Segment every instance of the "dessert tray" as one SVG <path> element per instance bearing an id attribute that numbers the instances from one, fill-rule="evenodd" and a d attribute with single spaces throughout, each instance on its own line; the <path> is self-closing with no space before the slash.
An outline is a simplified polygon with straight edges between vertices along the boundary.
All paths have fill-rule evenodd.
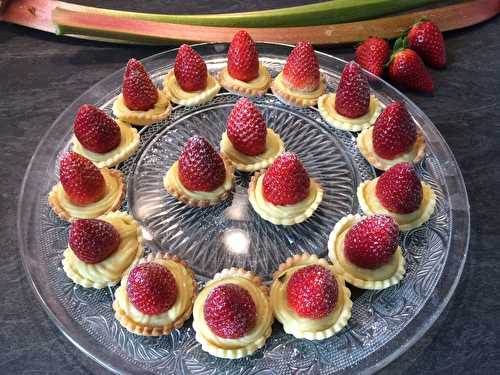
<path id="1" fill-rule="evenodd" d="M 47 194 L 58 179 L 59 157 L 70 148 L 73 118 L 80 105 L 86 103 L 98 105 L 110 114 L 114 98 L 119 95 L 123 69 L 106 78 L 83 94 L 60 115 L 41 141 L 26 172 L 19 203 L 18 234 L 22 258 L 36 295 L 59 329 L 81 350 L 111 371 L 130 374 L 299 374 L 372 373 L 398 357 L 421 337 L 437 318 L 449 300 L 458 282 L 466 257 L 469 235 L 469 207 L 463 179 L 451 151 L 429 118 L 401 93 L 380 79 L 370 76 L 371 90 L 382 105 L 394 100 L 404 101 L 414 119 L 423 131 L 427 145 L 426 156 L 415 166 L 420 178 L 432 187 L 436 196 L 436 209 L 430 220 L 420 227 L 400 234 L 400 244 L 407 263 L 407 275 L 398 285 L 379 291 L 360 290 L 350 286 L 353 302 L 352 315 L 347 328 L 322 342 L 299 339 L 285 333 L 276 321 L 271 336 L 264 347 L 251 356 L 235 360 L 215 358 L 201 349 L 190 321 L 170 334 L 157 338 L 136 336 L 128 332 L 114 319 L 112 306 L 114 287 L 97 290 L 78 287 L 64 274 L 61 262 L 67 244 L 68 224 L 57 217 L 47 204 Z M 186 140 L 196 133 L 217 145 L 224 130 L 227 117 L 238 96 L 223 90 L 207 104 L 192 107 L 174 106 L 168 119 L 141 129 L 139 152 L 117 166 L 127 178 L 127 198 L 121 209 L 130 213 L 141 224 L 146 253 L 167 251 L 184 259 L 192 269 L 200 286 L 224 268 L 241 267 L 254 272 L 269 283 L 280 262 L 303 250 L 326 258 L 328 237 L 336 222 L 345 215 L 360 212 L 355 189 L 362 181 L 374 178 L 377 174 L 360 153 L 356 145 L 356 134 L 334 129 L 323 120 L 316 108 L 297 108 L 288 106 L 270 93 L 251 100 L 258 106 L 270 128 L 279 133 L 289 150 L 298 154 L 310 174 L 324 188 L 324 198 L 315 215 L 299 225 L 278 226 L 261 219 L 250 207 L 246 193 L 251 174 L 238 172 L 232 197 L 220 204 L 203 209 L 186 206 L 167 194 L 162 187 L 162 177 L 176 159 Z M 292 47 L 278 44 L 258 44 L 261 63 L 267 67 L 273 77 L 280 72 Z M 217 72 L 225 66 L 228 45 L 224 44 L 201 44 L 192 47 L 205 59 L 209 72 Z M 142 60 L 158 87 L 173 64 L 177 50 L 171 50 Z M 345 62 L 327 54 L 317 53 L 329 92 L 336 87 Z"/>

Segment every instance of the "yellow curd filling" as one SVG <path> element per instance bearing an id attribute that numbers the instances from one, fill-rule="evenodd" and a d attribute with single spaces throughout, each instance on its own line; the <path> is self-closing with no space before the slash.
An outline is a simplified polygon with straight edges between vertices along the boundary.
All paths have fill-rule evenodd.
<path id="1" fill-rule="evenodd" d="M 366 215 L 383 214 L 393 217 L 398 224 L 401 231 L 406 231 L 418 227 L 428 220 L 434 211 L 436 200 L 435 194 L 430 186 L 424 182 L 420 182 L 422 183 L 423 198 L 419 208 L 413 212 L 406 214 L 400 214 L 389 211 L 383 206 L 375 194 L 378 177 L 375 179 L 363 182 L 358 186 L 357 193 L 358 200 L 363 211 Z"/>
<path id="2" fill-rule="evenodd" d="M 292 101 L 292 97 L 299 100 L 292 104 L 307 106 L 316 104 L 318 98 L 323 95 L 326 89 L 326 85 L 323 77 L 321 77 L 319 87 L 312 91 L 306 91 L 296 90 L 289 87 L 284 83 L 283 78 L 283 74 L 281 71 L 274 80 L 273 88 L 276 92 L 274 93 L 280 96 L 286 101 Z"/>
<path id="3" fill-rule="evenodd" d="M 123 311 L 127 318 L 142 326 L 153 327 L 161 327 L 173 323 L 189 309 L 194 295 L 193 280 L 189 271 L 178 262 L 169 259 L 155 258 L 153 261 L 167 268 L 172 274 L 175 280 L 177 287 L 177 298 L 173 306 L 165 312 L 154 315 L 148 315 L 143 313 L 136 309 L 130 301 L 126 292 L 127 278 L 123 279 L 121 285 L 115 292 L 115 297 L 118 308 Z"/>
<path id="4" fill-rule="evenodd" d="M 275 224 L 288 225 L 296 224 L 304 221 L 311 216 L 318 207 L 322 200 L 323 195 L 323 191 L 319 184 L 310 178 L 310 183 L 309 194 L 305 199 L 298 203 L 290 205 L 275 205 L 265 199 L 263 191 L 263 184 L 264 174 L 253 177 L 253 179 L 257 178 L 255 184 L 249 188 L 249 200 L 253 208 L 262 218 Z"/>
<path id="5" fill-rule="evenodd" d="M 399 246 L 388 263 L 375 269 L 368 269 L 359 267 L 348 260 L 345 254 L 344 247 L 345 238 L 350 229 L 357 223 L 364 218 L 359 215 L 348 215 L 340 220 L 336 225 L 330 236 L 328 246 L 329 252 L 329 256 L 334 266 L 335 271 L 344 277 L 345 280 L 354 286 L 365 289 L 382 289 L 397 284 L 403 277 L 405 273 L 405 261 Z"/>
<path id="6" fill-rule="evenodd" d="M 335 101 L 336 93 L 329 93 L 320 97 L 318 101 L 318 108 L 321 115 L 330 125 L 339 129 L 349 131 L 360 131 L 374 124 L 381 111 L 381 107 L 377 99 L 374 95 L 370 95 L 370 100 L 368 112 L 362 116 L 357 118 L 352 118 L 346 117 L 338 113 L 335 108 Z"/>
<path id="7" fill-rule="evenodd" d="M 233 174 L 228 172 L 228 165 L 229 161 L 223 160 L 226 168 L 226 176 L 223 184 L 216 189 L 210 192 L 200 191 L 192 191 L 187 189 L 180 180 L 179 175 L 179 168 L 178 161 L 175 162 L 168 171 L 164 178 L 163 182 L 166 189 L 172 191 L 172 190 L 189 198 L 196 201 L 210 201 L 218 198 L 227 193 L 227 191 L 231 190 L 233 185 Z"/>
<path id="8" fill-rule="evenodd" d="M 238 170 L 248 172 L 259 170 L 268 167 L 280 154 L 284 152 L 285 147 L 283 142 L 278 135 L 271 129 L 267 127 L 266 146 L 266 150 L 261 154 L 254 156 L 250 156 L 242 153 L 236 149 L 234 147 L 228 137 L 226 132 L 223 133 L 220 145 L 221 151 L 228 157 Z"/>
<path id="9" fill-rule="evenodd" d="M 293 273 L 302 268 L 312 264 L 318 264 L 328 269 L 335 275 L 333 271 L 333 267 L 324 260 L 318 258 L 314 255 L 303 254 L 302 256 L 297 256 L 299 261 L 294 260 L 283 269 L 280 266 L 280 271 L 275 275 L 270 294 L 271 302 L 275 316 L 283 325 L 285 332 L 293 335 L 298 338 L 304 338 L 312 340 L 320 340 L 330 337 L 343 328 L 346 324 L 351 315 L 352 302 L 350 299 L 350 293 L 349 289 L 345 287 L 344 281 L 341 277 L 335 276 L 338 286 L 338 294 L 335 307 L 329 314 L 322 318 L 318 319 L 312 319 L 299 316 L 295 311 L 288 306 L 287 297 L 287 288 L 288 282 Z"/>
<path id="10" fill-rule="evenodd" d="M 171 107 L 169 97 L 166 93 L 158 90 L 158 100 L 154 107 L 146 111 L 138 111 L 130 110 L 126 105 L 122 94 L 119 95 L 113 104 L 113 114 L 119 119 L 127 123 L 143 126 L 152 124 L 162 120 L 168 117 L 171 111 Z"/>
<path id="11" fill-rule="evenodd" d="M 68 216 L 67 220 L 71 220 L 77 218 L 87 219 L 97 217 L 115 209 L 120 205 L 124 195 L 124 186 L 123 177 L 121 173 L 117 171 L 104 168 L 100 170 L 105 180 L 105 191 L 103 197 L 96 202 L 85 205 L 80 205 L 74 204 L 66 193 L 61 183 L 55 185 L 49 194 L 49 200 L 54 202 L 52 206 L 56 205 L 58 209 L 62 210 L 65 217 Z"/>
<path id="12" fill-rule="evenodd" d="M 68 277 L 76 283 L 85 287 L 102 288 L 109 286 L 116 285 L 121 279 L 124 272 L 143 255 L 143 242 L 141 229 L 133 218 L 129 215 L 123 212 L 113 212 L 98 218 L 111 224 L 120 233 L 120 243 L 118 249 L 107 258 L 99 263 L 93 264 L 89 264 L 84 262 L 78 258 L 69 246 L 64 252 L 64 257 L 62 261 L 63 267 Z"/>
<path id="13" fill-rule="evenodd" d="M 259 63 L 259 71 L 258 76 L 254 79 L 248 82 L 242 81 L 235 78 L 231 77 L 226 66 L 219 74 L 219 78 L 221 85 L 225 88 L 230 91 L 236 91 L 244 93 L 250 95 L 261 95 L 265 93 L 268 89 L 272 80 L 272 78 L 268 71 L 266 67 Z"/>
<path id="14" fill-rule="evenodd" d="M 173 102 L 181 105 L 192 106 L 206 103 L 212 99 L 220 90 L 220 85 L 209 73 L 207 76 L 207 87 L 203 90 L 191 92 L 184 91 L 177 82 L 173 69 L 166 76 L 163 83 L 164 89 L 168 94 Z"/>
<path id="15" fill-rule="evenodd" d="M 395 165 L 401 162 L 417 162 L 423 158 L 425 154 L 425 139 L 422 132 L 418 130 L 416 142 L 413 145 L 407 152 L 402 154 L 391 160 L 383 158 L 377 155 L 373 147 L 373 127 L 361 131 L 357 138 L 357 144 L 360 151 L 367 161 L 376 168 L 382 170 L 386 170 Z"/>
<path id="16" fill-rule="evenodd" d="M 197 340 L 202 344 L 203 349 L 216 356 L 227 358 L 237 358 L 248 355 L 264 345 L 265 341 L 271 332 L 272 314 L 272 310 L 267 295 L 265 295 L 261 288 L 255 285 L 252 281 L 242 277 L 233 276 L 224 278 L 225 279 L 210 282 L 200 293 L 196 298 L 193 310 L 193 327 L 196 331 Z M 244 336 L 236 339 L 228 339 L 222 338 L 214 334 L 208 326 L 204 317 L 204 303 L 210 291 L 220 285 L 229 283 L 236 284 L 248 291 L 256 307 L 256 322 L 254 328 Z"/>
<path id="17" fill-rule="evenodd" d="M 124 122 L 116 119 L 116 122 L 120 128 L 121 140 L 119 145 L 114 149 L 105 153 L 96 153 L 85 149 L 75 136 L 72 138 L 73 146 L 73 151 L 77 152 L 93 162 L 98 168 L 111 167 L 129 158 L 133 154 L 135 153 L 139 145 L 140 137 L 136 129 Z"/>

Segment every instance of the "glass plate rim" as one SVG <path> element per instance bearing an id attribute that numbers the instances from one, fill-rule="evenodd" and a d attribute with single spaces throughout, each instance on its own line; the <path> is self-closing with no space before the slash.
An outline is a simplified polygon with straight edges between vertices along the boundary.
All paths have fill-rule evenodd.
<path id="1" fill-rule="evenodd" d="M 403 330 L 383 347 L 371 354 L 364 360 L 369 365 L 360 373 L 372 373 L 381 369 L 400 356 L 416 343 L 429 329 L 435 322 L 447 305 L 455 291 L 463 271 L 468 251 L 470 236 L 470 207 L 465 183 L 459 166 L 449 146 L 428 116 L 409 98 L 388 82 L 365 71 L 369 76 L 388 88 L 405 100 L 411 107 L 412 111 L 417 113 L 427 122 L 426 137 L 431 132 L 433 138 L 438 140 L 438 145 L 442 148 L 441 153 L 447 156 L 454 173 L 446 176 L 454 177 L 457 190 L 454 196 L 460 195 L 463 200 L 457 209 L 457 202 L 450 203 L 453 219 L 458 211 L 463 215 L 462 222 L 466 229 L 465 236 L 461 241 L 461 255 L 456 272 L 453 276 L 443 272 L 435 287 L 436 294 L 439 294 L 437 306 L 431 307 L 431 297 L 425 303 L 421 310 Z M 57 117 L 42 137 L 31 157 L 22 181 L 17 207 L 17 240 L 21 255 L 21 260 L 29 283 L 39 303 L 56 326 L 72 344 L 103 367 L 115 373 L 120 373 L 131 370 L 107 362 L 116 356 L 98 350 L 101 344 L 83 330 L 78 332 L 84 334 L 91 339 L 82 344 L 71 335 L 76 328 L 68 325 L 66 319 L 62 319 L 54 313 L 32 275 L 27 257 L 24 234 L 22 223 L 25 213 L 23 206 L 25 199 L 27 183 L 33 172 L 37 157 L 52 131 L 56 128 L 60 121 L 77 105 L 89 101 L 84 99 L 91 97 L 101 104 L 107 102 L 101 97 L 95 97 L 95 89 L 107 84 L 123 74 L 125 68 L 120 68 L 93 85 L 79 96 L 63 111 Z M 375 358 L 378 352 L 385 350 L 406 332 L 411 330 L 415 331 L 409 339 L 404 340 L 398 348 L 381 359 Z M 174 57 L 178 48 L 172 48 L 147 57 L 140 61 L 146 64 L 154 59 Z M 316 51 L 318 55 L 341 62 L 345 64 L 346 60 L 324 52 Z M 206 47 L 227 46 L 227 43 L 199 43 L 191 46 L 196 47 Z M 279 46 L 293 48 L 293 45 L 281 43 L 257 43 L 258 45 Z M 451 278 L 451 283 L 445 291 L 440 290 L 440 286 Z M 453 242 L 455 219 L 451 223 L 452 232 L 449 243 Z M 431 317 L 422 322 L 422 317 L 430 312 Z M 448 253 L 443 270 L 450 261 Z M 450 183 L 445 181 L 444 185 L 448 188 Z M 452 196 L 448 194 L 451 201 Z"/>

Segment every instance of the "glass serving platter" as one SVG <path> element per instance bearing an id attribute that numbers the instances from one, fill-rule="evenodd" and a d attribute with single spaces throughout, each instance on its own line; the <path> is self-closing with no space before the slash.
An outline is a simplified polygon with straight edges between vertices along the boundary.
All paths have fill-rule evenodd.
<path id="1" fill-rule="evenodd" d="M 469 205 L 463 179 L 451 151 L 429 118 L 406 97 L 384 81 L 372 76 L 370 80 L 372 91 L 384 105 L 395 99 L 404 101 L 415 120 L 423 129 L 427 144 L 427 155 L 416 167 L 421 178 L 431 185 L 437 195 L 437 208 L 430 221 L 421 227 L 401 234 L 400 241 L 407 263 L 407 275 L 399 285 L 380 291 L 362 291 L 351 287 L 354 301 L 351 320 L 345 329 L 329 339 L 317 342 L 297 339 L 284 333 L 279 323 L 274 324 L 273 333 L 262 350 L 249 357 L 237 360 L 218 359 L 202 351 L 189 321 L 180 329 L 162 338 L 145 338 L 128 333 L 113 317 L 112 303 L 114 288 L 95 290 L 75 286 L 64 274 L 61 264 L 62 254 L 67 245 L 68 224 L 60 220 L 47 205 L 47 194 L 58 178 L 57 164 L 60 157 L 70 146 L 73 118 L 80 105 L 87 103 L 98 105 L 110 112 L 113 99 L 119 94 L 123 71 L 119 70 L 106 78 L 83 94 L 62 113 L 41 141 L 26 172 L 19 203 L 18 236 L 23 262 L 38 298 L 59 329 L 82 351 L 111 371 L 128 374 L 298 374 L 372 373 L 398 357 L 421 337 L 437 318 L 451 297 L 461 274 L 467 251 L 469 235 Z M 186 139 L 193 134 L 202 135 L 217 147 L 229 112 L 239 96 L 223 91 L 210 102 L 196 107 L 175 107 L 169 119 L 140 130 L 141 142 L 138 153 L 117 167 L 127 175 L 128 187 L 127 198 L 122 208 L 132 213 L 142 226 L 148 252 L 166 250 L 184 258 L 193 269 L 200 285 L 223 268 L 234 266 L 250 269 L 269 281 L 273 271 L 289 256 L 305 250 L 326 258 L 328 235 L 339 218 L 359 211 L 355 191 L 359 183 L 376 175 L 375 170 L 366 162 L 357 149 L 355 134 L 334 129 L 322 120 L 316 108 L 299 109 L 285 105 L 271 94 L 254 99 L 267 121 L 268 125 L 280 134 L 288 150 L 298 153 L 306 168 L 325 190 L 324 200 L 315 214 L 304 223 L 288 227 L 276 226 L 261 219 L 249 206 L 246 191 L 250 174 L 237 173 L 235 190 L 227 202 L 205 209 L 191 208 L 178 202 L 163 190 L 162 177 L 177 157 Z M 282 68 L 292 47 L 278 44 L 258 44 L 261 60 L 274 77 Z M 163 77 L 173 64 L 177 50 L 171 50 L 142 60 L 159 87 Z M 224 44 L 201 44 L 194 47 L 206 60 L 209 71 L 215 72 L 224 67 L 228 45 Z M 335 89 L 345 62 L 328 54 L 318 53 L 321 68 L 326 78 L 329 90 Z"/>

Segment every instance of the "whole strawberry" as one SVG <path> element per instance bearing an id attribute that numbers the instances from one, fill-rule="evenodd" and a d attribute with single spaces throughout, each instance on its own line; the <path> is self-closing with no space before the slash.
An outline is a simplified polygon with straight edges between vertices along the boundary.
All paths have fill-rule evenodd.
<path id="1" fill-rule="evenodd" d="M 419 208 L 423 198 L 422 185 L 415 171 L 413 164 L 405 162 L 397 164 L 389 169 L 378 178 L 375 191 L 377 197 L 383 207 L 392 212 L 400 214 L 406 214 L 414 212 Z"/>
<path id="2" fill-rule="evenodd" d="M 208 76 L 206 64 L 201 56 L 196 51 L 186 44 L 180 45 L 180 47 L 176 57 L 174 68 L 174 72 L 177 82 L 184 91 L 191 92 L 202 90 L 206 88 L 207 84 L 207 78 Z"/>
<path id="3" fill-rule="evenodd" d="M 349 62 L 344 68 L 335 96 L 335 110 L 340 114 L 346 117 L 353 118 L 357 118 L 362 116 L 368 112 L 370 100 L 370 91 L 367 79 L 358 64 L 354 62 Z"/>
<path id="4" fill-rule="evenodd" d="M 444 68 L 446 64 L 446 53 L 443 35 L 437 26 L 432 22 L 423 20 L 418 22 L 412 26 L 407 36 L 409 48 L 418 53 L 418 54 L 426 64 L 432 67 L 440 69 Z"/>
<path id="5" fill-rule="evenodd" d="M 85 104 L 80 107 L 73 124 L 74 132 L 75 136 L 85 149 L 97 153 L 105 153 L 114 149 L 120 144 L 121 138 L 120 129 L 116 122 L 103 111 L 92 105 Z"/>
<path id="6" fill-rule="evenodd" d="M 241 98 L 234 106 L 227 120 L 227 135 L 233 146 L 239 151 L 247 155 L 254 156 L 260 154 L 266 150 L 266 141 L 267 129 L 264 119 L 255 105 L 251 101 L 246 98 Z"/>
<path id="7" fill-rule="evenodd" d="M 403 102 L 391 102 L 379 116 L 376 121 L 373 128 L 373 147 L 377 155 L 385 159 L 391 160 L 408 151 L 415 143 L 417 136 L 417 128 L 412 118 Z"/>
<path id="8" fill-rule="evenodd" d="M 255 325 L 257 316 L 255 303 L 247 290 L 237 284 L 227 283 L 218 286 L 211 290 L 206 299 L 204 306 L 204 318 L 209 328 L 219 337 L 227 339 L 235 339 L 243 336 L 249 332 Z"/>
<path id="9" fill-rule="evenodd" d="M 313 91 L 318 88 L 320 81 L 319 63 L 313 47 L 310 42 L 299 42 L 289 55 L 283 70 L 283 80 L 287 86 L 293 89 L 304 91 Z"/>
<path id="10" fill-rule="evenodd" d="M 146 111 L 154 107 L 158 100 L 158 91 L 148 74 L 145 70 L 141 62 L 135 59 L 130 59 L 127 64 L 126 70 L 124 76 L 122 88 L 122 92 L 125 103 L 130 110 L 139 111 Z"/>
<path id="11" fill-rule="evenodd" d="M 391 81 L 407 89 L 420 92 L 429 93 L 433 93 L 433 81 L 422 60 L 415 51 L 408 49 L 403 49 L 395 52 L 390 61 L 388 68 L 388 76 Z"/>
<path id="12" fill-rule="evenodd" d="M 73 203 L 79 205 L 85 205 L 95 202 L 101 198 L 105 191 L 105 180 L 99 169 L 88 159 L 74 152 L 67 152 L 60 161 L 60 181 L 65 192 Z"/>
<path id="13" fill-rule="evenodd" d="M 249 34 L 246 31 L 242 30 L 235 34 L 231 42 L 227 55 L 228 61 L 227 66 L 230 76 L 236 79 L 247 82 L 256 78 L 259 73 L 259 55 L 255 43 Z"/>
<path id="14" fill-rule="evenodd" d="M 290 152 L 285 152 L 277 158 L 265 173 L 263 180 L 263 194 L 266 200 L 275 205 L 289 205 L 297 203 L 305 199 L 309 195 L 310 180 L 308 175 L 297 155 Z"/>
<path id="15" fill-rule="evenodd" d="M 192 191 L 212 191 L 221 186 L 224 181 L 226 173 L 224 163 L 221 157 L 213 148 L 208 141 L 201 137 L 197 136 L 189 138 L 179 158 L 179 175 L 181 183 L 188 189 Z"/>
<path id="16" fill-rule="evenodd" d="M 97 219 L 78 219 L 73 222 L 70 228 L 68 244 L 78 258 L 84 262 L 90 264 L 96 264 L 106 259 L 117 250 L 120 243 L 120 234 L 111 224 L 105 221 Z"/>
<path id="17" fill-rule="evenodd" d="M 399 228 L 394 219 L 389 216 L 381 215 L 375 215 L 364 219 L 351 227 L 346 235 L 344 243 L 344 251 L 347 258 L 352 263 L 361 268 L 374 269 L 387 264 L 398 247 L 398 240 Z"/>
<path id="18" fill-rule="evenodd" d="M 126 289 L 129 300 L 136 309 L 147 315 L 155 315 L 160 314 L 170 309 L 174 304 L 177 298 L 178 293 L 177 286 L 175 279 L 171 272 L 163 266 L 154 262 L 150 262 L 137 265 L 130 271 L 127 281 Z"/>
<path id="19" fill-rule="evenodd" d="M 370 37 L 357 46 L 355 54 L 355 61 L 363 68 L 375 75 L 381 77 L 383 74 L 385 65 L 389 58 L 391 52 L 389 43 L 384 39 L 374 37 Z"/>
<path id="20" fill-rule="evenodd" d="M 294 272 L 288 281 L 286 293 L 288 306 L 296 312 L 299 316 L 311 319 L 321 319 L 330 313 L 335 307 L 338 296 L 338 285 L 336 279 L 328 269 L 319 265 L 308 265 Z"/>

